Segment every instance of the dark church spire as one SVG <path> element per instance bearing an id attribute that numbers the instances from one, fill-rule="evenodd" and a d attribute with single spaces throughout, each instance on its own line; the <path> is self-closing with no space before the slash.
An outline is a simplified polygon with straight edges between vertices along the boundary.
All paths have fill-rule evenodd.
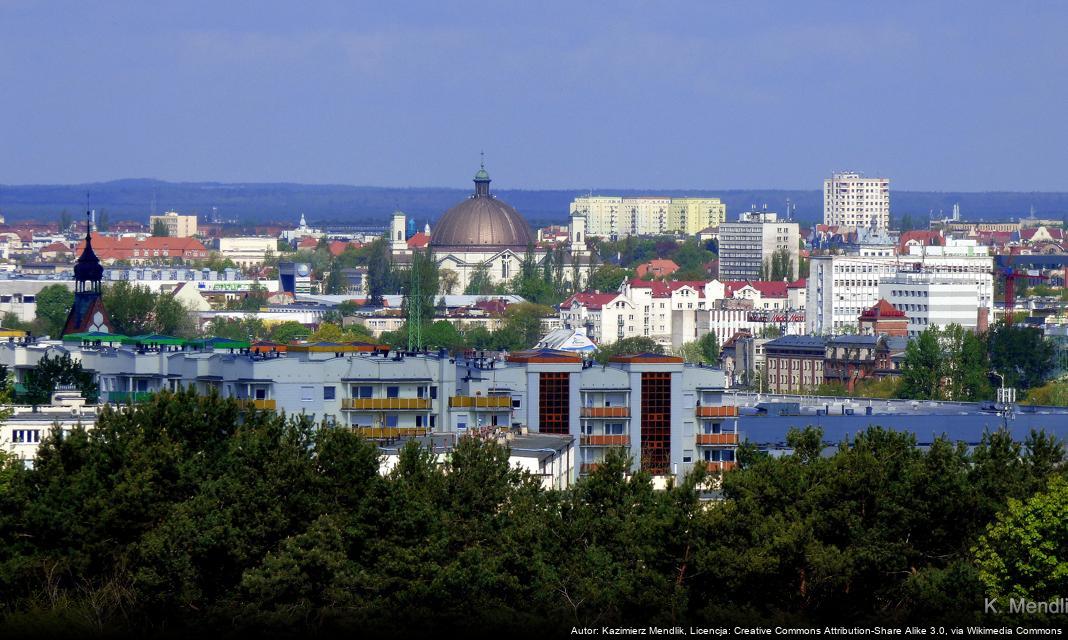
<path id="1" fill-rule="evenodd" d="M 74 270 L 76 285 L 76 292 L 91 290 L 99 293 L 103 274 L 103 268 L 91 245 L 91 212 L 87 211 L 85 247 L 76 264 Z"/>

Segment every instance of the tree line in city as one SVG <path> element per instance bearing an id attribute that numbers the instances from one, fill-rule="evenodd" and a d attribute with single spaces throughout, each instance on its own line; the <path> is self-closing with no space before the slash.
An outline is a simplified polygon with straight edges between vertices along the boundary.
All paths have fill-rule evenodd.
<path id="1" fill-rule="evenodd" d="M 412 442 L 401 447 L 387 474 L 380 473 L 380 449 L 346 429 L 316 428 L 305 418 L 258 411 L 228 398 L 163 393 L 136 407 L 105 409 L 92 432 L 79 429 L 43 441 L 32 470 L 10 459 L 0 466 L 0 628 L 6 634 L 185 634 L 213 630 L 305 634 L 356 630 L 389 635 L 454 628 L 513 630 L 527 634 L 566 632 L 575 626 L 723 624 L 984 623 L 997 626 L 1012 619 L 983 614 L 984 598 L 1027 597 L 1040 602 L 1067 593 L 1065 513 L 1068 503 L 1062 444 L 1038 432 L 1019 445 L 1004 431 L 987 432 L 975 448 L 939 439 L 921 449 L 912 435 L 871 427 L 826 454 L 821 431 L 812 427 L 789 432 L 793 455 L 773 457 L 745 444 L 738 453 L 739 468 L 716 478 L 698 469 L 679 483 L 657 491 L 646 472 L 630 473 L 626 454 L 612 450 L 596 471 L 559 491 L 510 465 L 506 448 L 495 441 L 465 436 L 444 459 Z"/>
<path id="2" fill-rule="evenodd" d="M 1039 328 L 998 322 L 985 332 L 974 332 L 955 324 L 942 328 L 930 327 L 909 341 L 901 361 L 900 376 L 882 379 L 860 379 L 852 395 L 840 384 L 823 384 L 812 391 L 821 395 L 851 395 L 866 397 L 930 400 L 984 401 L 996 399 L 995 389 L 1003 385 L 1016 389 L 1019 399 L 1030 404 L 1068 405 L 1068 383 L 1049 379 L 1053 372 L 1066 369 L 1064 362 L 1058 362 L 1058 350 Z"/>

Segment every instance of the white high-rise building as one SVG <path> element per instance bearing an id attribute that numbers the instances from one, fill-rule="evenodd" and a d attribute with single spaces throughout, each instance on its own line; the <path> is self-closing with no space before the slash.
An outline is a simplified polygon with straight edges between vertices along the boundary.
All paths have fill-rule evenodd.
<path id="1" fill-rule="evenodd" d="M 824 181 L 824 224 L 828 225 L 885 230 L 889 229 L 890 201 L 889 178 L 867 178 L 856 172 L 837 172 Z"/>

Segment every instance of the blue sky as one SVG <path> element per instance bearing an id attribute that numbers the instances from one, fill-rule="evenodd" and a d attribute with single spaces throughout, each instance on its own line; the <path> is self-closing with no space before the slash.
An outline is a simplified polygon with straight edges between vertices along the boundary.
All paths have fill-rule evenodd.
<path id="1" fill-rule="evenodd" d="M 0 183 L 64 183 L 142 177 L 184 181 L 280 181 L 392 186 L 468 186 L 482 148 L 497 186 L 512 188 L 818 188 L 830 170 L 851 168 L 892 178 L 892 188 L 923 190 L 1067 190 L 1068 3 L 1044 2 L 469 2 L 44 2 L 0 0 Z"/>

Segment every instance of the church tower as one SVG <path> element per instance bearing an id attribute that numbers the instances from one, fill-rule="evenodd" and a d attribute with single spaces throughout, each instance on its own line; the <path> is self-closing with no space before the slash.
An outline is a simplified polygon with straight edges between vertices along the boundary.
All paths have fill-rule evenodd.
<path id="1" fill-rule="evenodd" d="M 74 266 L 75 288 L 75 299 L 61 335 L 89 332 L 111 333 L 111 321 L 103 304 L 101 294 L 101 285 L 103 274 L 103 268 L 91 245 L 91 228 L 90 213 L 87 211 L 87 231 L 84 250 Z"/>

